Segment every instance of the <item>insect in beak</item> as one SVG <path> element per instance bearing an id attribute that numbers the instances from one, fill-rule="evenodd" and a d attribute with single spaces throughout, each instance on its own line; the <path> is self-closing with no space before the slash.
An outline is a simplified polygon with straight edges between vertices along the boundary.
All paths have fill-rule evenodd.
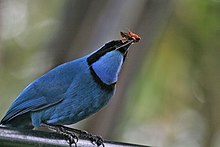
<path id="1" fill-rule="evenodd" d="M 129 40 L 133 40 L 133 43 L 139 42 L 141 38 L 141 37 L 134 33 L 129 31 L 128 33 L 122 32 L 120 32 L 121 36 L 121 40 L 123 43 Z"/>

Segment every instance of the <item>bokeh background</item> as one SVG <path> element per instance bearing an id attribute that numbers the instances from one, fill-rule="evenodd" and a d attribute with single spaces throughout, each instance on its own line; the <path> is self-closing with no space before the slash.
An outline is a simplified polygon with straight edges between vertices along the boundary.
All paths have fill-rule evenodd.
<path id="1" fill-rule="evenodd" d="M 109 40 L 119 39 L 119 32 L 131 30 L 142 37 L 141 42 L 132 46 L 118 83 L 116 93 L 109 105 L 93 116 L 73 126 L 101 135 L 105 138 L 119 141 L 165 147 L 220 147 L 220 0 L 61 0 L 0 0 L 0 116 L 1 119 L 14 99 L 29 83 L 50 69 L 58 65 L 85 55 L 101 46 Z"/>

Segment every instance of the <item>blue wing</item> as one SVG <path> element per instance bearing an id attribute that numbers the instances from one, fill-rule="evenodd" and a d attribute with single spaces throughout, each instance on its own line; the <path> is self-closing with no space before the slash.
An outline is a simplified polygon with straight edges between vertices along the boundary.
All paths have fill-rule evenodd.
<path id="1" fill-rule="evenodd" d="M 81 72 L 82 64 L 86 61 L 82 58 L 79 59 L 68 63 L 66 63 L 61 65 L 57 67 L 45 74 L 41 77 L 33 82 L 23 90 L 13 103 L 4 117 L 1 121 L 4 125 L 4 123 L 9 121 L 16 117 L 24 114 L 31 111 L 36 111 L 55 105 L 59 103 L 63 100 L 63 95 L 69 87 L 75 76 L 80 70 Z"/>

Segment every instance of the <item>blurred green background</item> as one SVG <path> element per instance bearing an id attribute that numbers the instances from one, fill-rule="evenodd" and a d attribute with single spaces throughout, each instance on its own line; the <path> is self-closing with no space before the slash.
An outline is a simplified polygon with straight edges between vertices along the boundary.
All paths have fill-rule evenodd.
<path id="1" fill-rule="evenodd" d="M 93 116 L 73 126 L 101 135 L 105 138 L 119 141 L 165 147 L 220 147 L 220 141 L 220 26 L 220 0 L 104 0 L 46 0 L 0 0 L 0 114 L 1 118 L 18 94 L 32 81 L 50 69 L 58 65 L 85 55 L 101 46 L 109 40 L 119 39 L 119 32 L 131 30 L 142 37 L 141 42 L 132 46 L 118 83 L 116 93 L 109 105 Z"/>

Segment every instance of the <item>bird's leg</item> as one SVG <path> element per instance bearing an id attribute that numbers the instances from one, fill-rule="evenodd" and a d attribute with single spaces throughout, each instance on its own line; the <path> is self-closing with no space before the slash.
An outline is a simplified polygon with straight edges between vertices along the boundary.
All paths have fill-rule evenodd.
<path id="1" fill-rule="evenodd" d="M 74 145 L 75 143 L 75 147 L 77 147 L 78 138 L 76 134 L 67 130 L 61 126 L 54 126 L 57 127 L 57 131 L 56 129 L 57 133 L 58 133 L 66 137 L 68 142 L 70 146 L 71 147 L 73 143 Z"/>
<path id="2" fill-rule="evenodd" d="M 69 127 L 62 126 L 64 129 L 77 134 L 80 135 L 78 136 L 89 140 L 94 144 L 94 143 L 98 146 L 102 146 L 104 147 L 104 142 L 101 136 L 94 135 L 90 133 L 89 133 L 86 131 L 73 128 L 69 128 Z"/>
<path id="3" fill-rule="evenodd" d="M 75 146 L 76 147 L 77 147 L 78 137 L 76 134 L 78 134 L 73 132 L 74 131 L 70 131 L 66 128 L 69 128 L 64 126 L 58 125 L 54 126 L 43 123 L 42 125 L 41 123 L 41 126 L 46 127 L 49 129 L 53 130 L 62 135 L 66 137 L 70 147 L 71 147 L 73 143 Z"/>
<path id="4" fill-rule="evenodd" d="M 89 139 L 94 145 L 94 142 L 97 146 L 101 146 L 105 147 L 104 142 L 101 136 L 96 135 L 89 133 L 85 131 L 82 131 L 80 135 L 81 137 Z"/>
<path id="5" fill-rule="evenodd" d="M 72 145 L 74 143 L 76 147 L 76 143 L 78 142 L 78 136 L 75 134 L 78 134 L 80 138 L 81 137 L 89 140 L 94 144 L 94 143 L 98 146 L 102 146 L 104 147 L 104 142 L 101 136 L 94 135 L 90 133 L 89 133 L 86 131 L 77 129 L 64 126 L 60 125 L 53 126 L 46 124 L 42 124 L 42 126 L 44 126 L 50 129 L 54 130 L 60 134 L 61 134 L 67 137 L 70 144 L 72 141 Z"/>

